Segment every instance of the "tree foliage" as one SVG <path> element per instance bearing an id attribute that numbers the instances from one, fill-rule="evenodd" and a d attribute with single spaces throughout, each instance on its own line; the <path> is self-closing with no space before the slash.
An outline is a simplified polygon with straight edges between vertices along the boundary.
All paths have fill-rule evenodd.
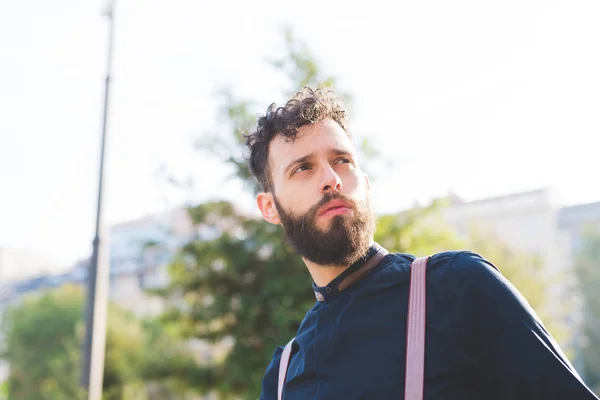
<path id="1" fill-rule="evenodd" d="M 78 368 L 68 363 L 72 346 L 71 341 L 75 338 L 77 323 L 81 316 L 81 300 L 71 287 L 60 292 L 42 295 L 41 297 L 27 301 L 6 311 L 3 320 L 2 330 L 5 337 L 5 350 L 3 356 L 10 362 L 9 391 L 9 398 L 28 400 L 51 398 L 64 399 L 70 397 L 77 398 L 81 396 L 75 382 L 70 379 Z M 56 395 L 62 392 L 62 397 Z"/>
<path id="2" fill-rule="evenodd" d="M 82 309 L 84 296 L 80 287 L 65 286 L 29 299 L 10 308 L 2 320 L 2 330 L 5 337 L 5 348 L 2 355 L 10 364 L 10 375 L 8 381 L 9 399 L 30 400 L 48 399 L 57 400 L 75 400 L 85 398 L 79 383 L 83 329 Z M 169 341 L 155 328 L 153 332 L 134 316 L 111 304 L 109 308 L 103 388 L 104 400 L 150 400 L 145 384 L 150 366 L 162 361 L 147 349 L 162 343 L 163 349 L 179 355 L 173 341 Z"/>
<path id="3" fill-rule="evenodd" d="M 215 389 L 222 395 L 248 395 L 250 399 L 257 397 L 264 369 L 276 346 L 280 345 L 283 338 L 289 338 L 294 335 L 305 312 L 314 304 L 314 296 L 310 289 L 310 279 L 301 260 L 289 249 L 279 228 L 242 214 L 225 201 L 198 205 L 190 210 L 196 224 L 206 232 L 217 231 L 219 236 L 205 241 L 201 238 L 186 245 L 170 267 L 171 281 L 169 293 L 178 293 L 183 302 L 164 316 L 164 324 L 178 324 L 182 336 L 187 339 L 196 338 L 217 344 L 233 339 L 222 360 L 214 359 L 199 367 L 194 381 L 189 382 L 204 393 Z"/>
<path id="4" fill-rule="evenodd" d="M 374 240 L 391 252 L 408 253 L 420 256 L 431 255 L 443 251 L 464 248 L 464 243 L 444 221 L 441 212 L 447 204 L 446 199 L 437 199 L 425 206 L 415 206 L 410 209 L 397 213 L 387 214 L 379 217 Z"/>

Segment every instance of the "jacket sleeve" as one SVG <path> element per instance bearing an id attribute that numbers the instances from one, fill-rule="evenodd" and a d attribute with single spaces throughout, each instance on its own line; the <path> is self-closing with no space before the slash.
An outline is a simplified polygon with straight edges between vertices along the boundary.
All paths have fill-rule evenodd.
<path id="1" fill-rule="evenodd" d="M 270 362 L 268 365 L 262 381 L 262 388 L 260 398 L 260 400 L 277 400 L 277 396 L 278 374 L 280 361 L 281 357 L 284 347 L 281 346 L 276 349 Z"/>
<path id="2" fill-rule="evenodd" d="M 587 387 L 551 335 L 545 328 L 535 312 L 519 292 L 499 271 L 496 267 L 479 255 L 469 252 L 464 252 L 457 255 L 447 272 L 447 281 L 455 291 L 457 306 L 461 308 L 458 324 L 458 342 L 472 362 L 477 379 L 486 393 L 486 399 L 543 400 L 598 400 L 591 390 Z"/>

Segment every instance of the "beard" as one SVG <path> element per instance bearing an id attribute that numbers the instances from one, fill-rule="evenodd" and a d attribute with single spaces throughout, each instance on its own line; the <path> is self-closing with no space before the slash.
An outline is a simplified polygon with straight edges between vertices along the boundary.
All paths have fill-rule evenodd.
<path id="1" fill-rule="evenodd" d="M 274 196 L 274 201 L 279 214 L 287 241 L 300 256 L 318 265 L 325 266 L 348 266 L 359 260 L 368 250 L 373 238 L 376 222 L 370 206 L 368 193 L 364 201 L 357 201 L 339 192 L 326 193 L 320 201 L 309 209 L 304 215 L 295 215 L 286 211 Z M 352 213 L 330 217 L 329 227 L 324 230 L 317 226 L 317 218 L 320 210 L 325 204 L 334 199 L 346 201 L 350 206 Z"/>

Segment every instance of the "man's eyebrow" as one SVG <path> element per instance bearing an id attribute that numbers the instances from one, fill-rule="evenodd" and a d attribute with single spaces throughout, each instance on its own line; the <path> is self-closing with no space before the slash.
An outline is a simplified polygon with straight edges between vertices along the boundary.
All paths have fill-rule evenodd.
<path id="1" fill-rule="evenodd" d="M 311 154 L 308 154 L 296 159 L 290 163 L 288 165 L 284 170 L 284 174 L 286 174 L 289 169 L 293 166 L 297 164 L 302 163 L 307 161 L 314 156 L 314 153 L 309 153 Z"/>
<path id="2" fill-rule="evenodd" d="M 303 163 L 309 160 L 314 157 L 315 153 L 314 152 L 309 154 L 308 154 L 298 158 L 291 162 L 284 170 L 284 174 L 287 174 L 288 170 L 297 164 Z M 329 150 L 330 155 L 331 154 L 343 156 L 341 155 L 353 155 L 353 154 L 350 150 L 339 148 L 334 148 Z"/>
<path id="3" fill-rule="evenodd" d="M 335 148 L 330 150 L 330 153 L 337 155 L 353 155 L 353 153 L 349 150 L 337 148 Z"/>

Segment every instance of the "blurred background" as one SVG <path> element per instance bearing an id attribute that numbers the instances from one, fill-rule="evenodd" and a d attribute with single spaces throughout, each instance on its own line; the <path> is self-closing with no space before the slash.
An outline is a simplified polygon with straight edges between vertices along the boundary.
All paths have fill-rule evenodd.
<path id="1" fill-rule="evenodd" d="M 264 370 L 276 347 L 289 341 L 314 299 L 307 270 L 288 248 L 280 230 L 262 221 L 254 205 L 255 184 L 248 176 L 242 137 L 272 102 L 280 104 L 305 84 L 332 86 L 345 97 L 351 129 L 372 183 L 372 203 L 379 220 L 376 240 L 391 251 L 424 255 L 448 249 L 472 249 L 489 260 L 523 293 L 588 385 L 600 393 L 600 199 L 598 147 L 600 97 L 599 2 L 593 1 L 528 0 L 493 3 L 461 0 L 416 2 L 266 1 L 119 0 L 114 7 L 114 46 L 105 161 L 103 216 L 107 234 L 101 238 L 109 251 L 109 296 L 103 381 L 103 399 L 257 399 Z M 0 365 L 0 399 L 83 399 L 80 382 L 87 280 L 94 238 L 109 24 L 103 1 L 24 0 L 0 6 Z"/>

